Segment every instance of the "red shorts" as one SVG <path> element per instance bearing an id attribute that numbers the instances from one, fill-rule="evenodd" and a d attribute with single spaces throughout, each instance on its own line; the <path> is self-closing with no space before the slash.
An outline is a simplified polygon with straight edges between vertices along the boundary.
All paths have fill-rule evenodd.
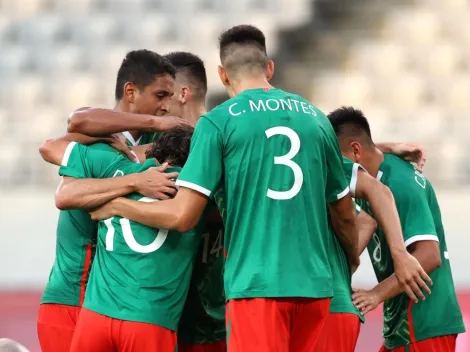
<path id="1" fill-rule="evenodd" d="M 176 333 L 172 331 L 153 324 L 120 320 L 111 318 L 86 309 L 82 308 L 73 339 L 70 352 L 113 352 L 117 350 L 120 352 L 174 352 L 176 347 Z"/>
<path id="2" fill-rule="evenodd" d="M 445 335 L 411 343 L 411 344 L 393 349 L 388 349 L 384 346 L 382 346 L 379 352 L 455 352 L 456 348 L 456 341 L 457 335 Z"/>
<path id="3" fill-rule="evenodd" d="M 81 307 L 56 304 L 41 304 L 39 310 L 37 322 L 37 332 L 42 352 L 69 352 L 76 324 L 77 323 Z"/>
<path id="4" fill-rule="evenodd" d="M 314 351 L 320 334 L 329 311 L 330 299 L 286 298 L 255 298 L 251 299 L 242 299 L 230 300 L 227 305 L 227 344 L 230 352 L 244 352 L 248 351 L 263 352 L 287 352 L 291 351 L 302 352 L 309 352 Z"/>
<path id="5" fill-rule="evenodd" d="M 226 346 L 226 342 L 224 341 L 218 341 L 220 342 L 205 344 L 178 344 L 178 352 L 225 352 L 227 351 Z"/>
<path id="6" fill-rule="evenodd" d="M 354 352 L 355 350 L 360 331 L 361 322 L 358 316 L 354 314 L 344 313 L 330 313 L 327 318 L 317 345 L 315 352 Z"/>

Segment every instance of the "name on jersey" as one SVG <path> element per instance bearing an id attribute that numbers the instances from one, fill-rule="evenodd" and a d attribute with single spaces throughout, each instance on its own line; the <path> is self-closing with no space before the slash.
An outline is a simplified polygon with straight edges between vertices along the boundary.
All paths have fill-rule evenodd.
<path id="1" fill-rule="evenodd" d="M 293 111 L 310 115 L 317 116 L 316 110 L 312 105 L 305 102 L 293 99 L 268 99 L 266 100 L 248 100 L 248 106 L 243 106 L 239 103 L 234 103 L 228 107 L 229 113 L 233 116 L 238 116 L 248 112 L 284 111 Z"/>

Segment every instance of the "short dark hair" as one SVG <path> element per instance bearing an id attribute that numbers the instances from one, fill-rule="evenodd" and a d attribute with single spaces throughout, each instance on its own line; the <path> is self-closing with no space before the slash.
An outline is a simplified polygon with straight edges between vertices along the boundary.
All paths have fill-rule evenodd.
<path id="1" fill-rule="evenodd" d="M 265 71 L 268 60 L 266 48 L 266 39 L 262 31 L 255 27 L 250 25 L 239 25 L 231 28 L 221 34 L 219 38 L 219 53 L 222 64 L 229 72 L 232 71 L 232 73 L 242 68 L 247 68 L 251 70 L 256 69 Z"/>
<path id="2" fill-rule="evenodd" d="M 366 118 L 361 110 L 350 107 L 341 107 L 328 114 L 328 117 L 332 125 L 335 132 L 338 137 L 344 136 L 349 137 L 365 137 L 365 141 L 369 144 L 373 145 L 373 143 L 369 124 Z"/>
<path id="3" fill-rule="evenodd" d="M 126 55 L 118 71 L 116 84 L 115 95 L 116 100 L 122 99 L 124 92 L 124 86 L 127 82 L 131 82 L 137 86 L 141 90 L 153 82 L 158 76 L 162 76 L 167 74 L 175 78 L 176 71 L 174 66 L 170 63 L 168 59 L 154 52 L 143 49 L 144 50 L 129 51 Z"/>
<path id="4" fill-rule="evenodd" d="M 146 158 L 156 158 L 160 163 L 167 162 L 174 166 L 178 166 L 183 167 L 189 155 L 190 145 L 191 140 L 194 129 L 193 127 L 188 126 L 186 127 L 177 127 L 166 132 L 159 136 L 159 137 L 146 152 Z"/>
<path id="5" fill-rule="evenodd" d="M 193 54 L 189 52 L 172 52 L 163 56 L 167 58 L 176 69 L 176 72 L 185 75 L 192 87 L 195 92 L 196 98 L 200 98 L 204 99 L 206 95 L 207 91 L 207 78 L 204 63 L 198 56 Z"/>

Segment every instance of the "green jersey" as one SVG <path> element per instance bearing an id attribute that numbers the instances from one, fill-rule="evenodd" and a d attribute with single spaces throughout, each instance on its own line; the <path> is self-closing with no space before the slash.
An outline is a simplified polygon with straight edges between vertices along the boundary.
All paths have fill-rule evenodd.
<path id="1" fill-rule="evenodd" d="M 130 132 L 126 131 L 121 133 L 126 137 L 126 144 L 130 147 L 141 145 L 149 144 L 154 142 L 162 133 L 161 132 L 149 133 L 143 133 L 136 141 Z"/>
<path id="2" fill-rule="evenodd" d="M 202 117 L 197 124 L 192 140 L 189 158 L 177 181 L 177 185 L 193 189 L 209 197 L 218 187 L 222 187 L 226 201 L 226 213 L 224 247 L 227 252 L 224 277 L 226 299 L 262 297 L 299 297 L 318 298 L 329 297 L 333 295 L 330 265 L 328 258 L 329 238 L 326 203 L 337 200 L 348 194 L 349 190 L 342 166 L 342 159 L 336 136 L 329 121 L 323 113 L 299 96 L 276 89 L 249 89 L 220 105 Z"/>
<path id="3" fill-rule="evenodd" d="M 91 219 L 87 211 L 81 210 L 64 210 L 59 213 L 58 223 L 56 233 L 56 256 L 41 301 L 42 304 L 59 304 L 75 306 L 81 306 L 83 303 L 88 277 L 95 248 L 97 229 L 97 223 Z M 118 151 L 106 144 L 97 144 L 94 148 L 104 151 L 110 152 L 117 155 Z M 69 151 L 66 152 L 64 160 L 66 162 Z"/>
<path id="4" fill-rule="evenodd" d="M 379 180 L 390 188 L 394 196 L 402 227 L 405 245 L 408 246 L 419 241 L 434 241 L 439 242 L 442 265 L 430 274 L 433 284 L 432 293 L 425 300 L 413 305 L 405 293 L 384 302 L 384 328 L 383 333 L 386 347 L 390 349 L 438 336 L 462 333 L 465 329 L 456 295 L 450 266 L 441 214 L 436 195 L 430 182 L 409 163 L 395 156 L 386 154 L 377 176 Z M 368 247 L 369 253 L 378 281 L 382 281 L 394 273 L 393 261 L 382 230 L 379 227 Z"/>
<path id="5" fill-rule="evenodd" d="M 176 331 L 186 297 L 193 265 L 194 257 L 200 238 L 197 234 L 198 228 L 184 234 L 162 229 L 154 229 L 120 217 L 115 217 L 99 222 L 96 253 L 85 298 L 84 307 L 98 313 L 117 319 L 155 324 Z M 59 174 L 79 178 L 104 178 L 120 176 L 143 171 L 153 166 L 158 166 L 154 159 L 148 160 L 143 164 L 134 163 L 125 157 L 102 152 L 74 143 L 67 162 L 62 164 Z M 131 199 L 146 202 L 157 201 L 134 193 L 127 197 Z M 180 171 L 178 168 L 169 168 L 168 172 Z"/>
<path id="6" fill-rule="evenodd" d="M 225 298 L 223 284 L 223 272 L 225 259 L 223 253 L 223 225 L 222 220 L 216 207 L 214 205 L 209 213 L 206 223 L 203 238 L 200 244 L 194 267 L 187 299 L 179 325 L 178 330 L 178 343 L 199 344 L 213 343 L 225 340 L 226 336 L 225 323 Z"/>
<path id="7" fill-rule="evenodd" d="M 352 293 L 351 280 L 352 276 L 347 258 L 333 230 L 332 226 L 330 226 L 331 240 L 330 251 L 329 257 L 333 279 L 333 287 L 334 295 L 331 300 L 330 309 L 330 313 L 348 313 L 357 315 L 363 322 L 364 318 L 354 305 L 351 298 Z M 357 174 L 358 170 L 361 166 L 343 157 L 343 166 L 346 177 L 348 181 L 351 194 L 355 197 L 355 191 L 357 180 Z M 355 204 L 357 213 L 359 213 L 361 209 L 357 204 Z"/>

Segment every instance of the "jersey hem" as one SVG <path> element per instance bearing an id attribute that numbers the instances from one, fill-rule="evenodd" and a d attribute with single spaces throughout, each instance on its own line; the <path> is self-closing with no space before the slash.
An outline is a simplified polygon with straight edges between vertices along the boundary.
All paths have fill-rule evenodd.
<path id="1" fill-rule="evenodd" d="M 439 239 L 437 235 L 431 234 L 425 234 L 421 235 L 416 235 L 410 238 L 403 243 L 405 243 L 405 247 L 407 247 L 412 244 L 421 241 L 432 241 L 439 242 Z"/>
<path id="2" fill-rule="evenodd" d="M 459 325 L 459 326 L 451 328 L 435 331 L 428 335 L 424 335 L 419 338 L 415 338 L 416 343 L 417 342 L 422 341 L 428 339 L 434 338 L 442 336 L 464 333 L 466 330 L 464 325 Z M 411 342 L 405 345 L 406 344 L 392 344 L 394 343 L 387 344 L 386 339 L 385 341 L 385 347 L 388 349 L 393 349 L 409 345 L 409 344 L 413 343 Z"/>
<path id="3" fill-rule="evenodd" d="M 327 290 L 320 290 L 313 294 L 309 293 L 287 292 L 266 292 L 265 290 L 261 291 L 256 290 L 252 291 L 234 292 L 226 295 L 226 300 L 228 301 L 232 299 L 239 299 L 262 298 L 309 298 L 314 299 L 329 298 L 333 297 L 333 289 Z"/>
<path id="4" fill-rule="evenodd" d="M 52 297 L 48 296 L 50 297 L 45 297 L 41 298 L 40 304 L 54 304 L 72 306 L 77 307 L 81 307 L 81 305 L 76 301 L 70 301 L 56 298 Z"/>
<path id="5" fill-rule="evenodd" d="M 182 180 L 177 180 L 175 183 L 176 186 L 180 186 L 194 190 L 207 196 L 208 197 L 210 196 L 212 192 L 209 190 L 203 187 L 198 185 L 191 182 L 186 181 Z"/>
<path id="6" fill-rule="evenodd" d="M 67 166 L 71 153 L 73 149 L 77 143 L 75 142 L 70 142 L 67 146 L 66 148 L 61 162 L 61 166 Z"/>
<path id="7" fill-rule="evenodd" d="M 348 185 L 345 190 L 344 188 L 344 190 L 341 193 L 337 194 L 337 200 L 339 200 L 343 198 L 348 194 L 350 193 L 350 189 Z"/>

